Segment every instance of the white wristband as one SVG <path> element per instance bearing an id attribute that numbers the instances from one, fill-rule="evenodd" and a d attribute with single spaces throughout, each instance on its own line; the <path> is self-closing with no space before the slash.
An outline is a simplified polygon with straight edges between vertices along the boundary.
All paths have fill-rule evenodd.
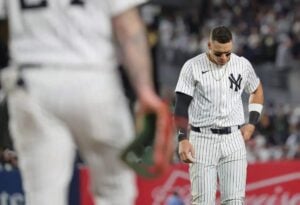
<path id="1" fill-rule="evenodd" d="M 262 104 L 252 103 L 250 105 L 249 103 L 248 110 L 249 112 L 254 111 L 259 112 L 257 113 L 261 114 L 263 107 L 263 105 Z"/>

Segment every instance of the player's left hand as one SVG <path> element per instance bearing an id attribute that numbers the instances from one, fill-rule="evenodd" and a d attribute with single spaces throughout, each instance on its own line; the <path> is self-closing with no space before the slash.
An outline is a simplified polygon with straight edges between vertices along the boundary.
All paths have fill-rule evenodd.
<path id="1" fill-rule="evenodd" d="M 248 141 L 252 136 L 255 130 L 255 126 L 252 124 L 246 123 L 248 124 L 243 125 L 240 130 L 241 130 L 242 135 L 245 141 Z"/>

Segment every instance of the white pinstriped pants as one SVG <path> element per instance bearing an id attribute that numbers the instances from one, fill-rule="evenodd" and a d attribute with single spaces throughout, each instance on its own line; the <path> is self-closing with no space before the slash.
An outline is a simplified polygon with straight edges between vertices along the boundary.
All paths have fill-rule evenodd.
<path id="1" fill-rule="evenodd" d="M 190 165 L 189 171 L 191 183 L 192 205 L 214 205 L 216 200 L 217 178 L 219 179 L 221 198 L 221 205 L 240 205 L 244 204 L 247 166 L 245 144 L 240 131 L 239 130 L 228 135 L 223 135 L 208 133 L 202 133 L 191 131 L 190 136 L 190 141 L 195 148 L 196 162 Z"/>
<path id="2" fill-rule="evenodd" d="M 128 106 L 119 81 L 117 71 L 92 68 L 87 67 L 73 68 L 56 68 L 27 69 L 23 71 L 27 89 L 12 86 L 9 90 L 9 98 L 10 128 L 19 159 L 19 165 L 21 172 L 27 205 L 66 205 L 69 182 L 72 174 L 75 149 L 76 144 L 82 157 L 90 168 L 92 188 L 96 205 L 130 205 L 134 204 L 136 193 L 134 173 L 119 160 L 120 151 L 134 138 L 133 127 Z M 14 85 L 9 80 L 5 80 L 5 86 Z"/>

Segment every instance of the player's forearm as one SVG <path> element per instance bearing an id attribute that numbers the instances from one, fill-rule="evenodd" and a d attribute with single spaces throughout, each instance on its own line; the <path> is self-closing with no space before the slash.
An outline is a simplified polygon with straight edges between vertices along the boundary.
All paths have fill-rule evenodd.
<path id="1" fill-rule="evenodd" d="M 262 84 L 260 83 L 258 87 L 254 92 L 250 94 L 249 100 L 249 104 L 263 104 L 264 102 L 264 97 Z"/>
<path id="2" fill-rule="evenodd" d="M 174 112 L 174 123 L 178 133 L 178 141 L 181 141 L 188 138 L 187 133 L 188 135 L 188 108 L 193 98 L 193 97 L 180 92 L 176 92 L 176 100 Z"/>
<path id="3" fill-rule="evenodd" d="M 132 9 L 118 16 L 113 19 L 113 24 L 115 28 L 117 38 L 120 44 L 122 51 L 123 58 L 127 72 L 134 88 L 135 88 L 138 94 L 142 92 L 146 87 L 146 89 L 153 88 L 152 71 L 152 64 L 150 58 L 149 48 L 147 38 L 145 34 L 145 29 L 143 24 L 136 9 Z"/>
<path id="4" fill-rule="evenodd" d="M 250 95 L 249 102 L 249 123 L 253 125 L 256 125 L 259 121 L 261 113 L 263 108 L 264 98 L 262 84 L 260 83 L 257 89 Z"/>

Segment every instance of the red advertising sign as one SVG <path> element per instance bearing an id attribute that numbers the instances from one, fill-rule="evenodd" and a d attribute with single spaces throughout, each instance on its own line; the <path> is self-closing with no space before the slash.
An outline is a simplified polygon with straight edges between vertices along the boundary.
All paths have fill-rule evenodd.
<path id="1" fill-rule="evenodd" d="M 300 161 L 278 161 L 274 162 L 252 164 L 248 166 L 248 174 L 246 192 L 246 205 L 300 205 Z M 139 196 L 136 202 L 136 205 L 166 205 L 167 198 L 171 196 L 174 191 L 177 191 L 186 204 L 190 204 L 190 185 L 188 171 L 188 166 L 184 164 L 179 164 L 174 166 L 163 176 L 154 180 L 144 179 L 137 176 L 137 183 L 139 191 Z M 80 189 L 87 200 L 81 200 L 83 205 L 92 205 L 88 196 L 85 192 L 86 188 Z M 83 182 L 87 185 L 87 175 L 85 169 L 82 176 L 84 176 Z"/>
<path id="2" fill-rule="evenodd" d="M 247 205 L 300 205 L 300 161 L 281 161 L 279 162 L 273 162 L 249 165 L 248 170 L 248 174 L 246 191 L 247 197 L 246 196 Z"/>

